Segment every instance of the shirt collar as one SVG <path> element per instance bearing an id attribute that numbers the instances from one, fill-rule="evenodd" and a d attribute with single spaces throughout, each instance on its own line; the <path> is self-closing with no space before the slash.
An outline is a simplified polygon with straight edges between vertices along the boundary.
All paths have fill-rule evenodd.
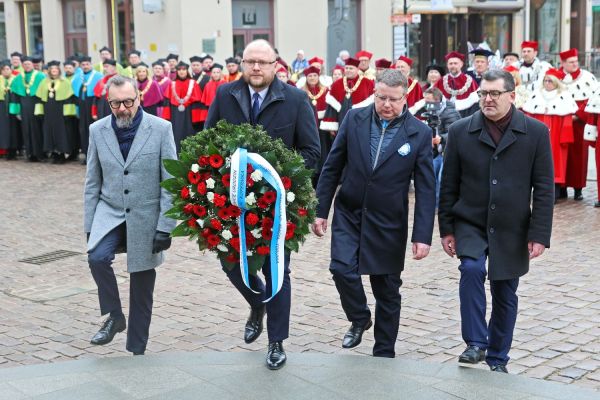
<path id="1" fill-rule="evenodd" d="M 260 98 L 261 103 L 265 98 L 268 91 L 269 87 L 266 88 L 258 92 L 255 91 L 252 87 L 248 85 L 248 88 L 251 100 L 253 97 L 254 93 L 258 93 Z"/>

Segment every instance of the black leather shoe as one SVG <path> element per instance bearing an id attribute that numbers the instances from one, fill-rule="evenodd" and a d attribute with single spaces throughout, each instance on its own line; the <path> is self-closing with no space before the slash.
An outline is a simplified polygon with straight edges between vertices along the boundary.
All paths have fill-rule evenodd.
<path id="1" fill-rule="evenodd" d="M 564 199 L 568 198 L 568 194 L 567 189 L 566 187 L 561 187 L 559 193 L 559 197 L 560 199 Z"/>
<path id="2" fill-rule="evenodd" d="M 499 364 L 498 365 L 490 366 L 490 370 L 494 372 L 497 372 L 508 373 L 508 371 L 505 365 Z"/>
<path id="3" fill-rule="evenodd" d="M 465 350 L 459 357 L 459 363 L 465 363 L 476 364 L 480 362 L 485 360 L 485 354 L 486 354 L 485 350 L 480 348 L 477 346 L 468 346 Z"/>
<path id="4" fill-rule="evenodd" d="M 102 345 L 110 343 L 113 339 L 116 333 L 124 331 L 126 329 L 126 325 L 125 316 L 123 315 L 119 317 L 110 317 L 105 320 L 100 330 L 95 334 L 91 340 L 91 344 L 98 345 Z"/>
<path id="5" fill-rule="evenodd" d="M 265 313 L 266 308 L 263 304 L 263 306 L 256 308 L 252 308 L 245 327 L 244 337 L 244 341 L 249 344 L 255 341 L 259 337 L 263 330 L 263 320 Z"/>
<path id="6" fill-rule="evenodd" d="M 372 320 L 370 320 L 364 325 L 360 326 L 353 323 L 349 329 L 344 336 L 342 346 L 344 348 L 353 348 L 357 346 L 361 343 L 364 331 L 368 330 L 372 325 Z"/>
<path id="7" fill-rule="evenodd" d="M 575 189 L 574 192 L 574 200 L 579 201 L 583 200 L 582 189 Z"/>
<path id="8" fill-rule="evenodd" d="M 268 348 L 267 356 L 266 358 L 266 362 L 268 369 L 273 370 L 277 370 L 283 367 L 287 359 L 286 354 L 283 348 L 282 341 L 273 342 L 269 343 Z"/>

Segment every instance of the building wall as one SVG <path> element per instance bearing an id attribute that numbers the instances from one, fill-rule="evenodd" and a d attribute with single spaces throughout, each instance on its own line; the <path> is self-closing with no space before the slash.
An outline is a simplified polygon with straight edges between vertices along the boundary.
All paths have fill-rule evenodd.
<path id="1" fill-rule="evenodd" d="M 61 61 L 65 59 L 65 45 L 63 23 L 63 9 L 61 0 L 44 0 L 40 2 L 41 6 L 42 24 L 42 33 L 44 41 L 44 52 L 46 61 L 57 60 Z"/>
<path id="2" fill-rule="evenodd" d="M 181 7 L 165 7 L 164 12 L 150 14 L 143 11 L 142 0 L 134 0 L 133 4 L 134 10 L 134 21 L 135 35 L 135 47 L 142 52 L 142 58 L 146 63 L 153 62 L 159 58 L 164 57 L 169 53 L 180 54 L 181 50 L 181 34 L 182 12 Z"/>
<path id="3" fill-rule="evenodd" d="M 390 17 L 392 6 L 392 0 L 362 0 L 361 5 L 361 36 L 362 48 L 373 53 L 375 58 L 393 58 L 393 43 L 392 26 L 390 22 Z"/>
<path id="4" fill-rule="evenodd" d="M 13 0 L 5 0 L 4 3 L 6 26 L 6 35 L 7 51 L 9 54 L 15 51 L 21 52 L 23 45 L 21 30 L 21 17 L 18 3 Z"/>
<path id="5" fill-rule="evenodd" d="M 112 48 L 114 47 L 114 43 L 109 43 L 108 24 L 108 18 L 106 5 L 104 0 L 85 0 L 86 10 L 86 25 L 87 29 L 88 51 L 89 55 L 92 57 L 92 61 L 95 63 L 100 61 L 98 50 L 105 46 Z"/>

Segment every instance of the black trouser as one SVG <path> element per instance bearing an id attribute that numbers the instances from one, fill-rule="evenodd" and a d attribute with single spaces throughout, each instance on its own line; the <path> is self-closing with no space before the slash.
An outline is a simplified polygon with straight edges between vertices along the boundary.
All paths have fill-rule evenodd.
<path id="1" fill-rule="evenodd" d="M 402 281 L 399 274 L 386 274 L 384 275 L 369 275 L 371 285 L 376 302 L 374 335 L 375 343 L 373 350 L 373 356 L 386 357 L 395 357 L 395 343 L 398 335 L 401 304 L 401 295 L 399 291 Z M 341 300 L 342 307 L 349 321 L 357 325 L 365 325 L 371 318 L 371 312 L 367 304 L 367 300 L 358 267 L 357 261 L 350 264 L 346 264 L 336 260 L 331 260 L 330 269 Z"/>
<path id="2" fill-rule="evenodd" d="M 111 265 L 118 247 L 122 246 L 126 231 L 126 225 L 123 223 L 104 236 L 95 248 L 88 252 L 88 262 L 93 277 L 97 285 L 101 314 L 122 315 L 122 309 L 117 282 L 113 269 Z M 151 320 L 156 272 L 154 268 L 146 271 L 130 273 L 130 299 L 126 350 L 140 354 L 145 351 L 149 335 L 149 328 Z"/>

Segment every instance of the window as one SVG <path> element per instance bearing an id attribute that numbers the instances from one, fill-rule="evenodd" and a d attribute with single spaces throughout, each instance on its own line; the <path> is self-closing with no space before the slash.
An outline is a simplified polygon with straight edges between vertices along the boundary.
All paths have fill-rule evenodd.
<path id="1" fill-rule="evenodd" d="M 107 0 L 108 13 L 109 17 L 109 36 L 110 42 L 109 47 L 113 47 L 115 52 L 114 56 L 116 60 L 127 60 L 127 53 L 135 48 L 134 18 L 133 17 L 133 0 Z"/>
<path id="2" fill-rule="evenodd" d="M 8 54 L 6 40 L 6 31 L 5 20 L 4 3 L 0 3 L 0 58 L 8 57 Z"/>

